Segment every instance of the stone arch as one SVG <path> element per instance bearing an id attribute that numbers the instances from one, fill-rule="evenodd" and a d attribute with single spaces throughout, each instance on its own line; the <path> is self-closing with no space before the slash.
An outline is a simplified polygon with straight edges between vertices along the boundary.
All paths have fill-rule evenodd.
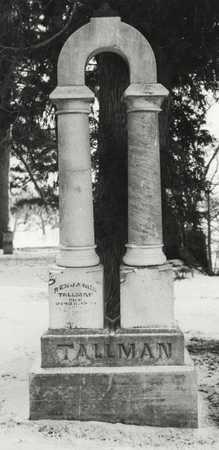
<path id="1" fill-rule="evenodd" d="M 85 84 L 85 69 L 88 59 L 99 53 L 105 52 L 118 53 L 127 63 L 129 68 L 130 84 L 123 94 L 127 105 L 128 127 L 128 240 L 126 253 L 123 260 L 126 265 L 141 266 L 163 264 L 166 259 L 162 251 L 162 235 L 158 122 L 157 117 L 163 97 L 168 93 L 164 87 L 157 83 L 156 64 L 154 53 L 149 43 L 141 33 L 117 17 L 95 17 L 68 38 L 61 51 L 58 61 L 58 85 L 49 97 L 57 105 L 58 124 L 60 191 L 60 251 L 57 260 L 58 265 L 66 267 L 87 267 L 97 265 L 99 261 L 95 249 L 90 149 L 89 144 L 89 120 L 90 104 L 94 97 L 93 93 Z"/>
<path id="2" fill-rule="evenodd" d="M 89 23 L 82 27 L 71 35 L 65 43 L 60 53 L 58 61 L 58 86 L 85 85 L 85 67 L 88 59 L 96 54 L 104 52 L 111 52 L 119 54 L 128 63 L 130 74 L 130 83 L 154 83 L 157 79 L 156 63 L 153 51 L 149 43 L 141 33 L 131 26 L 121 21 L 120 17 L 103 18 L 92 18 Z"/>

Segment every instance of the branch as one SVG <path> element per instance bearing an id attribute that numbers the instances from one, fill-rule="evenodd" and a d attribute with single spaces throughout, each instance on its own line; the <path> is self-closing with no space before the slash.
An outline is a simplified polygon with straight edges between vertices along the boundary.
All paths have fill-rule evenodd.
<path id="1" fill-rule="evenodd" d="M 219 144 L 214 151 L 214 152 L 205 168 L 205 176 L 206 176 L 212 162 L 217 155 L 219 151 Z"/>
<path id="2" fill-rule="evenodd" d="M 215 177 L 218 172 L 218 158 L 216 161 L 216 166 L 213 174 L 210 180 L 209 180 L 212 187 L 213 185 L 213 181 Z"/>
<path id="3" fill-rule="evenodd" d="M 10 132 L 11 131 L 7 130 L 5 135 L 0 141 L 0 147 L 6 143 L 9 144 L 10 140 Z"/>
<path id="4" fill-rule="evenodd" d="M 47 39 L 34 45 L 23 47 L 10 46 L 6 46 L 0 45 L 0 49 L 4 50 L 19 51 L 26 51 L 37 50 L 51 44 L 54 40 L 61 36 L 67 29 L 69 26 L 76 11 L 77 5 L 77 1 L 76 1 L 73 6 L 72 10 L 66 23 L 63 28 L 56 33 L 54 35 Z"/>
<path id="5" fill-rule="evenodd" d="M 20 152 L 18 156 L 23 164 L 29 175 L 30 179 L 33 183 L 36 189 L 36 190 L 40 196 L 46 206 L 47 206 L 47 202 L 45 198 L 44 194 L 42 190 L 39 186 L 37 182 L 34 177 L 32 172 L 24 157 L 23 157 L 21 153 Z"/>

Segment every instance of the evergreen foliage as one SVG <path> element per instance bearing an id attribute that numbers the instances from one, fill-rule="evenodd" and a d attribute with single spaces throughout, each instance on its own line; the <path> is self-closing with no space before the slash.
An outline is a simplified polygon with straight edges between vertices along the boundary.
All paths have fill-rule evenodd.
<path id="1" fill-rule="evenodd" d="M 120 14 L 122 20 L 137 28 L 149 41 L 154 51 L 158 69 L 158 81 L 168 88 L 170 93 L 168 100 L 164 104 L 160 119 L 162 186 L 164 237 L 168 256 L 177 257 L 188 241 L 187 233 L 200 233 L 200 223 L 201 217 L 198 206 L 205 188 L 204 154 L 206 146 L 212 139 L 204 128 L 206 107 L 205 92 L 216 88 L 215 71 L 218 52 L 219 0 L 165 0 L 110 0 L 109 5 Z M 57 205 L 57 177 L 52 175 L 57 172 L 57 156 L 54 123 L 54 111 L 47 97 L 56 85 L 56 67 L 58 55 L 62 46 L 69 35 L 86 22 L 93 13 L 103 2 L 99 0 L 62 1 L 56 0 L 0 0 L 0 107 L 0 154 L 3 155 L 6 144 L 17 158 L 18 164 L 13 170 L 12 185 L 13 190 L 22 183 L 27 186 L 30 181 L 34 187 L 36 201 L 45 205 Z M 123 107 L 118 100 L 127 78 L 127 68 L 115 56 L 104 56 L 97 58 L 99 70 L 90 74 L 88 83 L 98 92 L 97 87 L 102 86 L 100 102 L 99 144 L 94 161 L 98 169 L 99 186 L 94 190 L 98 241 L 101 252 L 121 248 L 126 237 L 127 218 L 125 185 L 127 178 L 126 169 L 126 134 L 124 130 L 124 118 Z M 109 102 L 110 97 L 109 86 L 101 84 L 108 64 L 114 76 L 108 79 L 114 100 Z M 122 250 L 113 250 L 118 266 Z M 106 111 L 105 105 L 111 105 L 111 110 Z M 117 115 L 111 114 L 114 107 Z M 117 174 L 120 185 L 116 184 Z"/>

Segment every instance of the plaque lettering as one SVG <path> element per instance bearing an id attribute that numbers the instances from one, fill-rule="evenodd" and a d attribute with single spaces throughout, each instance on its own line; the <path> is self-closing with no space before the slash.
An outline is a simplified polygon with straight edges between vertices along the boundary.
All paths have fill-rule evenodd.
<path id="1" fill-rule="evenodd" d="M 75 281 L 70 280 L 65 282 L 60 283 L 57 282 L 51 286 L 54 296 L 54 302 L 56 310 L 56 315 L 60 317 L 60 313 L 62 315 L 63 325 L 68 328 L 74 328 L 75 326 L 80 327 L 84 320 L 88 322 L 88 317 L 91 312 L 92 315 L 92 312 L 96 306 L 97 302 L 97 287 L 95 283 L 91 283 L 84 281 L 79 280 Z"/>
<path id="2" fill-rule="evenodd" d="M 127 359 L 130 357 L 130 359 L 135 357 L 135 343 L 127 344 L 127 346 L 124 345 L 126 344 L 120 343 L 118 344 L 119 350 L 119 356 L 120 360 L 124 354 Z"/>
<path id="3" fill-rule="evenodd" d="M 172 354 L 172 347 L 171 343 L 166 343 L 168 344 L 162 343 L 158 343 L 157 345 L 159 354 L 158 357 L 160 359 L 162 359 L 163 355 L 167 358 L 171 358 Z"/>
<path id="4" fill-rule="evenodd" d="M 106 352 L 106 357 L 111 358 L 115 358 L 115 354 L 113 353 L 111 348 L 111 344 L 105 344 Z"/>
<path id="5" fill-rule="evenodd" d="M 73 351 L 74 347 L 74 344 L 72 343 L 73 344 L 59 345 L 57 347 L 59 351 L 59 349 L 63 350 L 63 355 L 62 360 L 67 361 L 70 359 L 69 356 L 69 350 L 72 349 Z"/>
<path id="6" fill-rule="evenodd" d="M 80 344 L 79 347 L 79 348 L 76 358 L 77 360 L 80 357 L 84 357 L 88 358 L 87 352 L 86 348 L 84 344 Z"/>
<path id="7" fill-rule="evenodd" d="M 155 361 L 159 360 L 170 359 L 172 358 L 172 344 L 168 342 L 159 342 L 153 345 L 146 342 L 112 342 L 81 342 L 80 341 L 70 344 L 61 344 L 57 345 L 57 350 L 60 351 L 59 358 L 64 361 L 75 361 L 80 358 L 84 358 L 90 360 L 100 360 L 109 359 L 117 361 L 120 360 L 146 360 L 150 359 Z"/>
<path id="8" fill-rule="evenodd" d="M 64 353 L 64 358 L 63 358 L 65 361 L 68 360 L 68 347 L 63 347 Z"/>
<path id="9" fill-rule="evenodd" d="M 103 357 L 103 356 L 100 351 L 99 346 L 99 344 L 98 343 L 94 343 L 94 350 L 95 358 L 98 359 L 102 359 Z"/>
<path id="10" fill-rule="evenodd" d="M 140 359 L 142 359 L 146 356 L 148 357 L 149 355 L 149 358 L 154 358 L 154 356 L 150 347 L 147 343 L 144 343 L 143 349 L 140 356 Z"/>
<path id="11" fill-rule="evenodd" d="M 59 284 L 58 286 L 54 287 L 54 293 L 59 293 L 60 291 L 72 289 L 85 289 L 90 291 L 94 293 L 97 291 L 94 285 L 88 284 L 84 282 L 71 282 L 69 283 Z M 50 285 L 54 284 L 55 280 L 51 277 L 51 281 Z"/>

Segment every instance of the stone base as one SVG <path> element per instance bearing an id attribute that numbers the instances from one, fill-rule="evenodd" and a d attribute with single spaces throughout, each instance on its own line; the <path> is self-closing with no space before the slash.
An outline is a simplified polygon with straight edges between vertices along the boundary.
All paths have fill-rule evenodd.
<path id="1" fill-rule="evenodd" d="M 184 365 L 184 337 L 182 332 L 177 328 L 173 329 L 133 329 L 131 330 L 119 329 L 115 332 L 107 330 L 94 330 L 90 329 L 70 330 L 50 330 L 41 337 L 41 364 L 43 368 L 56 367 L 95 366 L 127 366 L 150 365 Z"/>
<path id="2" fill-rule="evenodd" d="M 187 354 L 185 366 L 154 366 L 114 367 L 80 367 L 43 369 L 36 366 L 30 376 L 30 419 L 59 419 L 104 421 L 114 423 L 118 422 L 129 424 L 174 427 L 198 427 L 197 410 L 197 391 L 195 370 Z"/>
<path id="3" fill-rule="evenodd" d="M 137 266 L 121 266 L 120 273 L 121 290 L 120 301 L 121 323 L 121 328 L 151 327 L 170 328 L 175 326 L 174 313 L 173 275 L 173 272 L 170 264 L 157 265 L 145 267 Z"/>

